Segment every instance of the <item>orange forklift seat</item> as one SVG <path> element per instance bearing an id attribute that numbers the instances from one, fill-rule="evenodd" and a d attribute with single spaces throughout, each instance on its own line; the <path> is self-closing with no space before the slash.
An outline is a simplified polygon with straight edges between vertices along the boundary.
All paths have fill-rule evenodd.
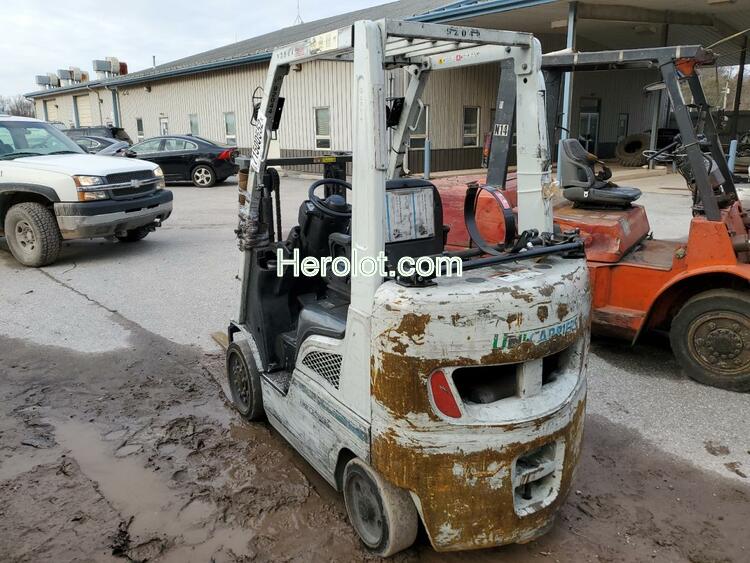
<path id="1" fill-rule="evenodd" d="M 648 236 L 650 228 L 645 209 L 641 206 L 636 205 L 623 209 L 583 209 L 574 207 L 571 203 L 565 202 L 555 207 L 554 220 L 563 231 L 579 229 L 586 248 L 587 260 L 596 262 L 613 263 L 618 262 L 630 251 Z"/>

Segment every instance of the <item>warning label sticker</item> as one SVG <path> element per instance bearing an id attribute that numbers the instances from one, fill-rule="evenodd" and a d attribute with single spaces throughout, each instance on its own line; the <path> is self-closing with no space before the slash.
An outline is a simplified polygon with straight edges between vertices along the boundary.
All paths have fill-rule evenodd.
<path id="1" fill-rule="evenodd" d="M 399 190 L 388 190 L 386 194 L 386 242 L 395 242 L 433 237 L 435 233 L 433 189 L 401 189 Z"/>

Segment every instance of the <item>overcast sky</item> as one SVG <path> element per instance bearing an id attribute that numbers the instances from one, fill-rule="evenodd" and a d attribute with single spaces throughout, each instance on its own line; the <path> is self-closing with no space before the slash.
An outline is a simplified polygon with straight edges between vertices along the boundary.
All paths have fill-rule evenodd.
<path id="1" fill-rule="evenodd" d="M 74 2 L 43 0 L 2 0 L 0 11 L 0 95 L 13 95 L 37 90 L 33 76 L 72 66 L 91 72 L 91 61 L 113 55 L 128 63 L 130 72 L 151 66 L 153 54 L 159 64 L 293 25 L 297 12 L 297 0 L 223 0 L 219 2 L 174 0 L 128 0 L 124 1 L 78 0 Z M 302 17 L 305 22 L 387 2 L 387 0 L 300 0 Z"/>

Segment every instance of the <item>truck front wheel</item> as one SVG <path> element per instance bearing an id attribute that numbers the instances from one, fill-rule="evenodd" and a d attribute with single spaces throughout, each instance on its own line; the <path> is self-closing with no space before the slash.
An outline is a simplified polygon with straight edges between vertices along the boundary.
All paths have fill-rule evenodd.
<path id="1" fill-rule="evenodd" d="M 17 204 L 10 208 L 5 217 L 4 229 L 7 242 L 11 252 L 18 262 L 28 267 L 39 267 L 51 264 L 57 259 L 61 246 L 61 236 L 54 213 L 47 207 L 34 201 Z"/>
<path id="2" fill-rule="evenodd" d="M 675 317 L 670 330 L 671 345 L 676 358 L 688 375 L 704 384 L 735 391 L 750 391 L 750 292 L 727 289 L 717 289 L 701 293 L 688 300 Z"/>

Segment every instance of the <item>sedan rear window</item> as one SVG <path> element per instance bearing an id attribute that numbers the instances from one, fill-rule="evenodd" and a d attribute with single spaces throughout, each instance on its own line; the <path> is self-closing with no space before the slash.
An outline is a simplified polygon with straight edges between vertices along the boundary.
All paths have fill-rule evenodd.
<path id="1" fill-rule="evenodd" d="M 182 139 L 166 139 L 163 150 L 166 151 L 178 151 L 193 150 L 197 150 L 197 145 L 189 141 Z"/>

